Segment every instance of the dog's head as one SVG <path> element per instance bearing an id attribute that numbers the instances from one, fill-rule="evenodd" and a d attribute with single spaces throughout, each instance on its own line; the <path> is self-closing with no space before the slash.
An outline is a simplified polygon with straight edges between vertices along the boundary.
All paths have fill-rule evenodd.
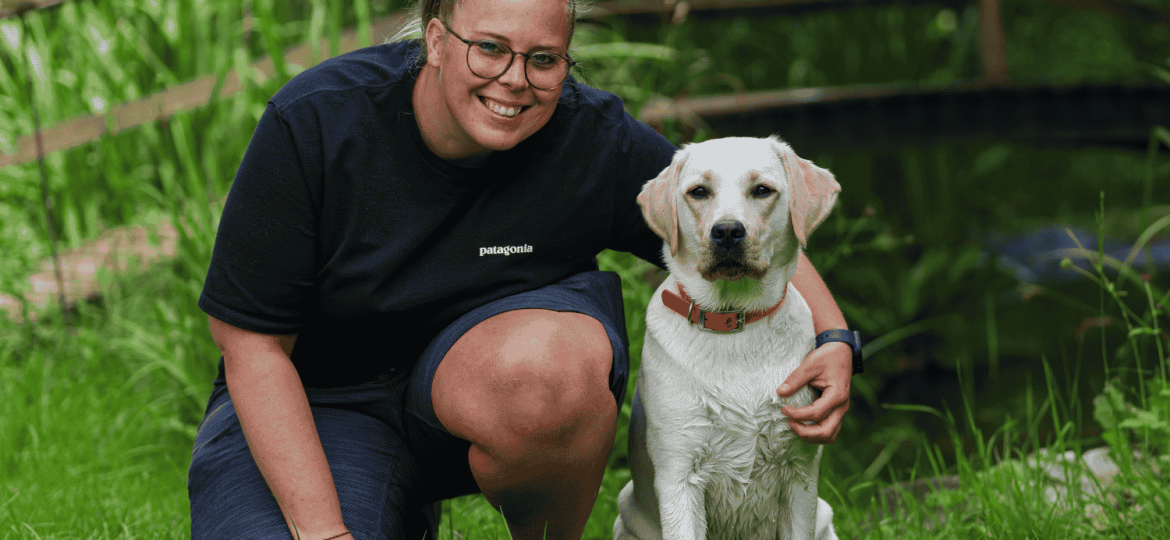
<path id="1" fill-rule="evenodd" d="M 835 203 L 840 187 L 830 172 L 796 155 L 787 144 L 774 137 L 762 138 L 723 138 L 684 146 L 675 155 L 671 163 L 654 179 L 645 184 L 637 199 L 646 221 L 652 230 L 666 241 L 671 256 L 683 267 L 695 269 L 705 279 L 734 281 L 744 277 L 761 278 L 774 263 L 785 263 L 795 258 L 798 248 L 806 245 L 808 236 L 827 215 Z"/>

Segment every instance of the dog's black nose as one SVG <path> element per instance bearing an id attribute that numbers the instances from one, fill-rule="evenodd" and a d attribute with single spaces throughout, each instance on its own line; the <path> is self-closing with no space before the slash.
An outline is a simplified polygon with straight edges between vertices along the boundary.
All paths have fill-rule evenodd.
<path id="1" fill-rule="evenodd" d="M 739 245 L 747 233 L 742 223 L 738 222 L 731 223 L 718 223 L 713 226 L 711 232 L 711 237 L 717 247 L 726 248 L 731 248 Z"/>

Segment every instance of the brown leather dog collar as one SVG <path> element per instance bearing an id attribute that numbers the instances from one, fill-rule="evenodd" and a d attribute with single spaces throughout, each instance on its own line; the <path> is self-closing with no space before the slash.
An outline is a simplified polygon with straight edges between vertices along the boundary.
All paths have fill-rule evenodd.
<path id="1" fill-rule="evenodd" d="M 742 310 L 722 311 L 705 310 L 696 305 L 686 292 L 682 284 L 678 283 L 679 294 L 664 288 L 661 296 L 663 304 L 669 309 L 687 318 L 690 323 L 698 325 L 700 330 L 721 333 L 732 333 L 741 332 L 746 324 L 768 317 L 777 311 L 784 302 L 786 295 L 786 289 L 779 302 L 768 310 L 747 312 Z"/>

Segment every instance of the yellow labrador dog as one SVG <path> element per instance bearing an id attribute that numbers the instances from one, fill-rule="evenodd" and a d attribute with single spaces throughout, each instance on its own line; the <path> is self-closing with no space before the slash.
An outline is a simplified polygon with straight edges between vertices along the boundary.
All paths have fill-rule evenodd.
<path id="1" fill-rule="evenodd" d="M 619 494 L 620 514 L 614 525 L 614 540 L 789 539 L 835 539 L 831 508 L 816 495 L 821 446 L 806 443 L 792 432 L 780 407 L 810 405 L 815 395 L 807 386 L 785 400 L 775 390 L 814 348 L 814 328 L 809 306 L 789 282 L 796 270 L 799 250 L 835 204 L 840 187 L 830 172 L 796 156 L 789 146 L 774 137 L 718 139 L 682 147 L 667 168 L 645 185 L 637 200 L 650 227 L 664 239 L 664 258 L 671 275 L 654 294 L 646 314 L 647 326 L 629 430 L 629 450 L 632 479 Z"/>

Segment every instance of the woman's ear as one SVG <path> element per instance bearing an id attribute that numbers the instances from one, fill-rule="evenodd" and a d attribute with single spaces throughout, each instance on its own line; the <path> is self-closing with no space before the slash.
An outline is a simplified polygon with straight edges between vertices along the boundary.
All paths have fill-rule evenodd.
<path id="1" fill-rule="evenodd" d="M 427 48 L 427 65 L 437 68 L 440 64 L 443 51 L 444 38 L 446 31 L 442 23 L 439 18 L 432 18 L 427 23 L 424 30 L 424 37 Z"/>

